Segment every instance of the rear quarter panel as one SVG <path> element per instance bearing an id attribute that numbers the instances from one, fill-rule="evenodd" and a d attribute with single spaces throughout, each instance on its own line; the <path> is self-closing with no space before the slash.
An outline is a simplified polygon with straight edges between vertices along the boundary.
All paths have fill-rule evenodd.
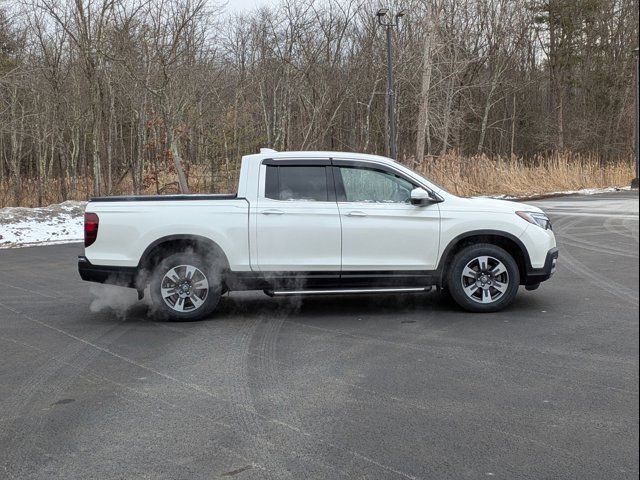
<path id="1" fill-rule="evenodd" d="M 85 255 L 92 264 L 99 265 L 137 267 L 143 253 L 149 245 L 161 238 L 174 235 L 198 235 L 209 239 L 218 244 L 227 256 L 231 269 L 241 271 L 250 269 L 248 237 L 249 202 L 243 198 L 235 200 L 210 200 L 123 202 L 89 202 L 86 211 L 98 214 L 100 220 L 97 239 L 94 244 L 85 249 Z"/>

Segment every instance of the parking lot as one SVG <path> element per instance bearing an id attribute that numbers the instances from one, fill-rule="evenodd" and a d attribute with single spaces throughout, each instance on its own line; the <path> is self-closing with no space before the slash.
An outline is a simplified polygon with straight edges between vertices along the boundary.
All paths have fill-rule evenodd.
<path id="1" fill-rule="evenodd" d="M 0 250 L 0 477 L 13 478 L 319 479 L 574 478 L 638 478 L 638 193 L 622 192 L 586 197 L 570 196 L 534 202 L 551 214 L 560 247 L 559 272 L 536 292 L 521 291 L 513 307 L 499 314 L 466 314 L 434 293 L 275 299 L 256 292 L 226 294 L 215 316 L 202 322 L 172 323 L 152 321 L 133 290 L 100 287 L 80 281 L 75 267 L 81 244 Z"/>

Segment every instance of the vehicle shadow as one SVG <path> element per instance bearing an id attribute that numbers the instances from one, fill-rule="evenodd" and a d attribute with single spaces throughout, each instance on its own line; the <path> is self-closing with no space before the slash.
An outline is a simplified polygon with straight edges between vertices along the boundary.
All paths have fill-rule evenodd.
<path id="1" fill-rule="evenodd" d="M 465 312 L 450 299 L 434 291 L 426 293 L 363 295 L 347 295 L 305 296 L 274 298 L 265 295 L 260 292 L 234 292 L 224 295 L 213 314 L 203 320 L 187 321 L 163 321 L 155 317 L 153 310 L 148 302 L 140 301 L 129 307 L 125 313 L 127 323 L 154 323 L 162 321 L 163 324 L 178 327 L 182 325 L 199 324 L 206 322 L 234 322 L 259 318 L 263 320 L 274 319 L 297 321 L 333 323 L 351 319 L 360 320 L 364 318 L 368 320 L 383 319 L 400 323 L 415 323 L 428 321 L 433 324 L 447 324 L 453 322 L 471 322 L 475 323 L 510 320 L 515 321 L 522 317 L 528 317 L 545 309 L 545 301 L 523 290 L 509 308 L 501 312 L 482 314 Z"/>

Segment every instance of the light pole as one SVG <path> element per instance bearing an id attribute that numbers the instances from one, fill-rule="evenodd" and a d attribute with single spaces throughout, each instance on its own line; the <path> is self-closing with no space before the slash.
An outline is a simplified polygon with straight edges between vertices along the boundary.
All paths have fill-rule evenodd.
<path id="1" fill-rule="evenodd" d="M 640 110 L 639 103 L 640 99 L 639 86 L 640 66 L 639 61 L 639 50 L 637 47 L 634 51 L 636 56 L 635 61 L 635 70 L 634 74 L 635 80 L 635 177 L 631 183 L 631 188 L 638 189 L 639 187 L 639 182 L 640 170 L 639 172 L 640 138 L 639 126 L 640 122 Z"/>
<path id="2" fill-rule="evenodd" d="M 392 28 L 398 26 L 399 21 L 405 14 L 404 9 L 393 16 L 388 8 L 380 8 L 376 14 L 379 25 L 385 27 L 386 33 L 387 55 L 387 85 L 388 107 L 388 118 L 389 152 L 392 159 L 397 159 L 396 134 L 395 104 L 392 59 Z"/>

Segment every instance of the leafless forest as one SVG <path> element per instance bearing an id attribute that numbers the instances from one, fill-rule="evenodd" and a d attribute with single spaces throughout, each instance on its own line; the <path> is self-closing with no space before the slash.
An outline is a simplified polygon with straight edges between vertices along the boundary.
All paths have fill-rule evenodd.
<path id="1" fill-rule="evenodd" d="M 192 192 L 233 190 L 240 157 L 266 146 L 280 150 L 319 149 L 386 153 L 386 73 L 384 33 L 373 16 L 381 4 L 371 0 L 282 0 L 278 5 L 234 16 L 210 0 L 14 0 L 0 3 L 0 205 L 34 205 L 100 194 L 178 192 L 188 185 Z M 536 168 L 550 176 L 567 175 L 567 184 L 588 185 L 590 176 L 604 183 L 631 176 L 630 161 L 633 152 L 634 66 L 638 36 L 638 1 L 632 0 L 407 0 L 392 7 L 408 11 L 394 33 L 399 159 L 454 184 L 481 185 L 498 170 L 515 179 L 519 168 L 529 170 L 525 183 L 536 180 Z"/>

